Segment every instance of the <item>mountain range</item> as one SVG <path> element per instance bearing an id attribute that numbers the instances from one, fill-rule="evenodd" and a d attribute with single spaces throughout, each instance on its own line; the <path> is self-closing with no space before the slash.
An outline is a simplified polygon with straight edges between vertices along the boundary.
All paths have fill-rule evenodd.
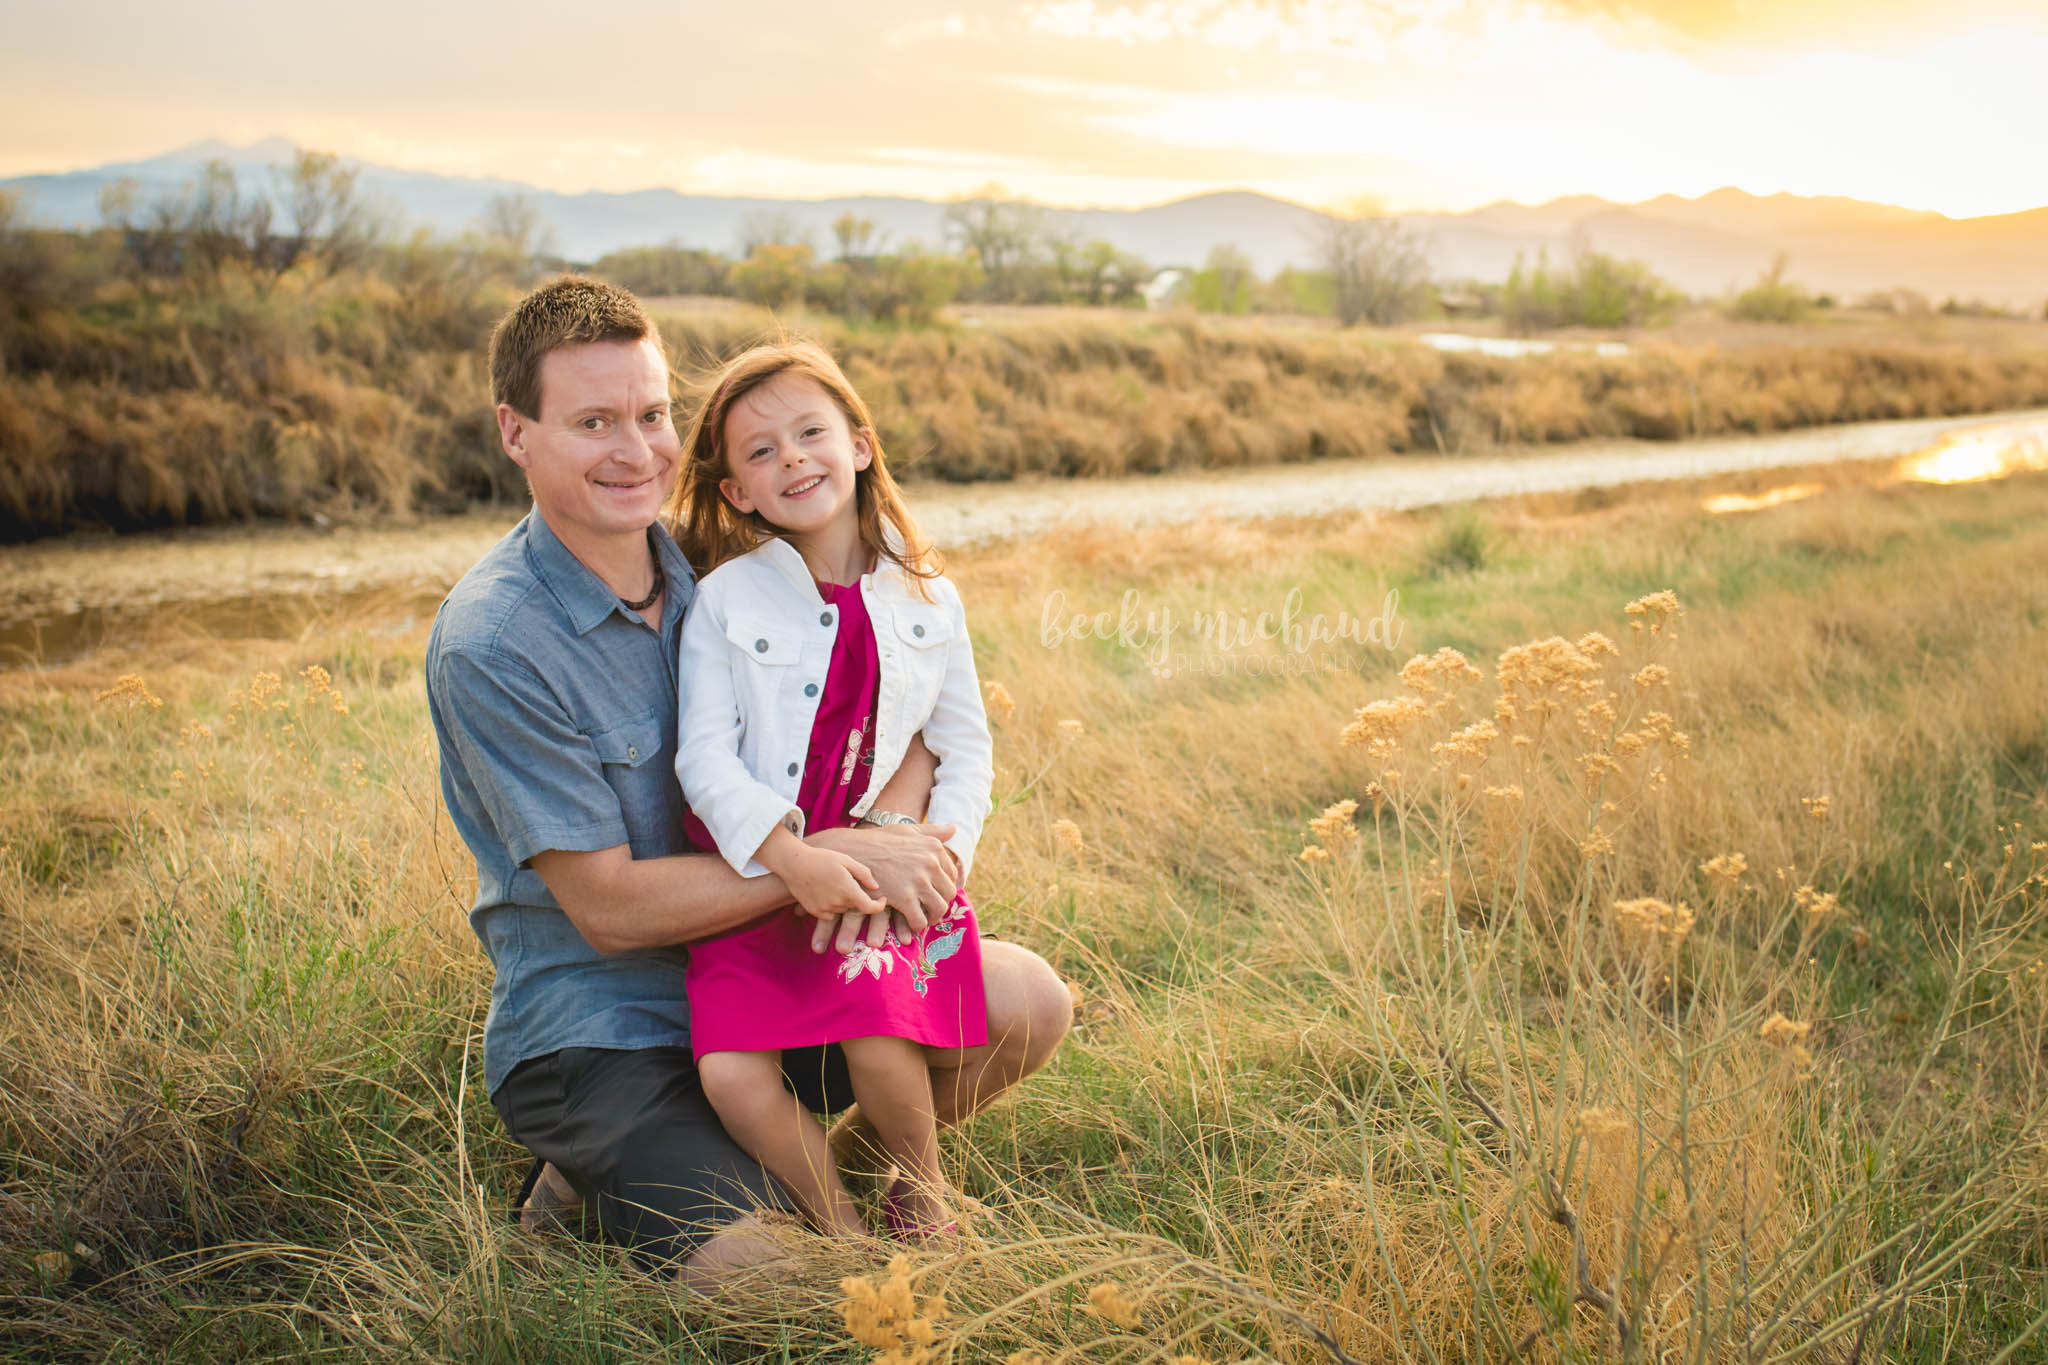
<path id="1" fill-rule="evenodd" d="M 1663 277 L 1694 295 L 1716 295 L 1752 283 L 1782 253 L 1789 279 L 1845 299 L 1893 288 L 1912 288 L 1937 301 L 1953 297 L 2037 310 L 2048 297 L 2048 208 L 1968 220 L 1844 198 L 1752 194 L 1726 187 L 1693 199 L 1668 194 L 1633 205 L 1575 195 L 1532 206 L 1503 202 L 1460 213 L 1410 213 L 1397 216 L 1428 241 L 1432 272 L 1438 279 L 1502 280 L 1518 257 L 1566 262 L 1580 246 L 1648 263 Z M 829 251 L 832 221 L 847 211 L 873 221 L 882 244 L 942 244 L 944 203 L 905 197 L 868 196 L 805 200 L 690 195 L 670 189 L 566 194 L 506 180 L 458 177 L 355 162 L 359 189 L 395 221 L 450 236 L 472 228 L 496 195 L 529 199 L 561 255 L 585 263 L 623 247 L 668 243 L 733 252 L 750 224 L 770 215 Z M 1046 208 L 1047 227 L 1083 239 L 1103 238 L 1155 265 L 1198 266 L 1218 244 L 1243 250 L 1262 274 L 1312 263 L 1320 210 L 1250 191 L 1222 191 L 1140 209 Z M 244 147 L 206 141 L 136 162 L 0 180 L 0 188 L 17 196 L 29 221 L 77 228 L 97 223 L 100 189 L 124 177 L 136 181 L 143 203 L 180 191 L 211 159 L 228 162 L 247 191 L 271 184 L 271 169 L 292 157 L 292 143 L 273 138 Z"/>

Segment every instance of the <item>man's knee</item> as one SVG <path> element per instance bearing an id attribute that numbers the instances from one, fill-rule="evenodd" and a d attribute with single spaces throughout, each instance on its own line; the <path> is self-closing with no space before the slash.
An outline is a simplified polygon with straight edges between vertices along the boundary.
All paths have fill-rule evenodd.
<path id="1" fill-rule="evenodd" d="M 1066 984 L 1044 960 L 1029 950 L 1008 942 L 984 944 L 989 1014 L 989 1041 L 998 1048 L 1017 1057 L 1027 1070 L 1034 1070 L 1048 1059 L 1071 1028 L 1074 1009 L 1072 994 Z"/>

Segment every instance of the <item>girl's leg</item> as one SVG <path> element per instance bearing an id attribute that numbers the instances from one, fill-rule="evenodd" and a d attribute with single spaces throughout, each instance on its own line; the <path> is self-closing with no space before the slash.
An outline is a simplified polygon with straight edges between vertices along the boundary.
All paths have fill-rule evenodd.
<path id="1" fill-rule="evenodd" d="M 865 1236 L 867 1230 L 841 1180 L 822 1126 L 783 1085 L 779 1052 L 709 1052 L 696 1061 L 703 1090 L 730 1136 L 781 1184 L 813 1225 L 823 1232 Z"/>
<path id="2" fill-rule="evenodd" d="M 911 1228 L 938 1231 L 953 1221 L 944 1198 L 945 1186 L 939 1160 L 936 1123 L 926 1049 L 920 1044 L 899 1037 L 875 1036 L 843 1042 L 855 1099 L 898 1169 L 899 1209 Z"/>

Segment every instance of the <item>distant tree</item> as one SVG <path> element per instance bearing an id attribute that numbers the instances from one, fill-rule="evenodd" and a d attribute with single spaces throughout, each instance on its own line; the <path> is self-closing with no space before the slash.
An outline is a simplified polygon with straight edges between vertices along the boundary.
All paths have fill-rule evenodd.
<path id="1" fill-rule="evenodd" d="M 590 266 L 593 274 L 647 297 L 683 295 L 722 295 L 731 292 L 731 263 L 717 253 L 673 244 L 661 246 L 630 248 L 609 253 Z"/>
<path id="2" fill-rule="evenodd" d="M 1540 253 L 1534 269 L 1526 269 L 1520 254 L 1500 294 L 1498 309 L 1509 330 L 1522 334 L 1563 326 L 1614 327 L 1651 325 L 1668 320 L 1683 301 L 1683 296 L 1639 261 L 1623 260 L 1599 253 L 1581 244 L 1570 273 L 1553 272 L 1545 253 Z"/>
<path id="3" fill-rule="evenodd" d="M 740 297 L 778 311 L 790 308 L 803 299 L 811 271 L 813 252 L 808 245 L 773 244 L 765 243 L 756 246 L 746 260 L 735 266 L 732 272 L 733 287 Z"/>
<path id="4" fill-rule="evenodd" d="M 274 168 L 292 232 L 282 243 L 283 257 L 278 267 L 288 268 L 304 255 L 318 260 L 327 274 L 362 263 L 373 249 L 378 235 L 374 216 L 356 191 L 358 168 L 344 165 L 335 154 L 296 149 L 291 161 Z"/>
<path id="5" fill-rule="evenodd" d="M 802 247 L 808 252 L 813 248 L 811 235 L 790 212 L 783 211 L 762 211 L 750 215 L 741 222 L 737 254 L 741 260 L 751 258 L 759 246 Z"/>
<path id="6" fill-rule="evenodd" d="M 514 194 L 497 194 L 489 200 L 479 220 L 480 229 L 488 242 L 523 262 L 529 262 L 554 250 L 554 235 L 533 196 Z"/>
<path id="7" fill-rule="evenodd" d="M 1006 197 L 1001 187 L 992 185 L 949 204 L 941 217 L 947 237 L 975 255 L 993 297 L 1008 299 L 1016 296 L 1020 267 L 1029 260 L 1045 235 L 1042 211 L 1033 205 Z"/>
<path id="8" fill-rule="evenodd" d="M 1318 265 L 1331 277 L 1334 313 L 1342 326 L 1366 322 L 1386 326 L 1416 315 L 1426 299 L 1428 264 L 1427 244 L 1392 217 L 1363 214 L 1332 213 L 1317 225 L 1315 246 Z"/>
<path id="9" fill-rule="evenodd" d="M 1737 320 L 1767 322 L 1797 322 L 1806 318 L 1816 305 L 1806 289 L 1783 278 L 1787 263 L 1786 255 L 1781 252 L 1753 286 L 1737 295 L 1726 307 L 1727 316 Z"/>
<path id="10" fill-rule="evenodd" d="M 1648 325 L 1668 321 L 1682 303 L 1684 297 L 1654 273 L 1644 262 L 1624 260 L 1582 248 L 1576 258 L 1568 315 L 1575 325 L 1600 328 Z"/>
<path id="11" fill-rule="evenodd" d="M 843 262 L 870 254 L 871 248 L 878 244 L 875 221 L 861 217 L 849 210 L 838 216 L 831 225 L 837 246 L 837 259 Z"/>
<path id="12" fill-rule="evenodd" d="M 1197 310 L 1241 316 L 1250 310 L 1258 282 L 1255 266 L 1245 253 L 1232 244 L 1221 244 L 1212 249 L 1202 270 L 1196 273 L 1191 283 L 1191 299 Z"/>
<path id="13" fill-rule="evenodd" d="M 135 227 L 141 207 L 138 182 L 133 177 L 122 177 L 102 185 L 97 197 L 97 205 L 100 221 L 104 226 L 125 232 Z"/>

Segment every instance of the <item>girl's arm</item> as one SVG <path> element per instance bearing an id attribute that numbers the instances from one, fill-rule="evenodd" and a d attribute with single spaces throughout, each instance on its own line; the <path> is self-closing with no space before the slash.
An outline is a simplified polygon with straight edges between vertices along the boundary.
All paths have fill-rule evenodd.
<path id="1" fill-rule="evenodd" d="M 992 744 L 963 607 L 956 588 L 948 579 L 934 580 L 938 593 L 954 619 L 952 637 L 948 642 L 945 675 L 932 712 L 922 727 L 923 740 L 937 759 L 926 821 L 955 826 L 947 845 L 960 862 L 962 884 L 966 882 L 983 824 L 991 808 Z"/>
<path id="2" fill-rule="evenodd" d="M 744 877 L 762 876 L 770 871 L 751 857 L 772 832 L 794 815 L 801 829 L 801 816 L 788 801 L 752 775 L 738 756 L 741 716 L 725 638 L 726 615 L 721 595 L 709 581 L 702 585 L 683 622 L 678 673 L 679 711 L 676 773 L 691 811 L 705 824 L 722 858 Z"/>

